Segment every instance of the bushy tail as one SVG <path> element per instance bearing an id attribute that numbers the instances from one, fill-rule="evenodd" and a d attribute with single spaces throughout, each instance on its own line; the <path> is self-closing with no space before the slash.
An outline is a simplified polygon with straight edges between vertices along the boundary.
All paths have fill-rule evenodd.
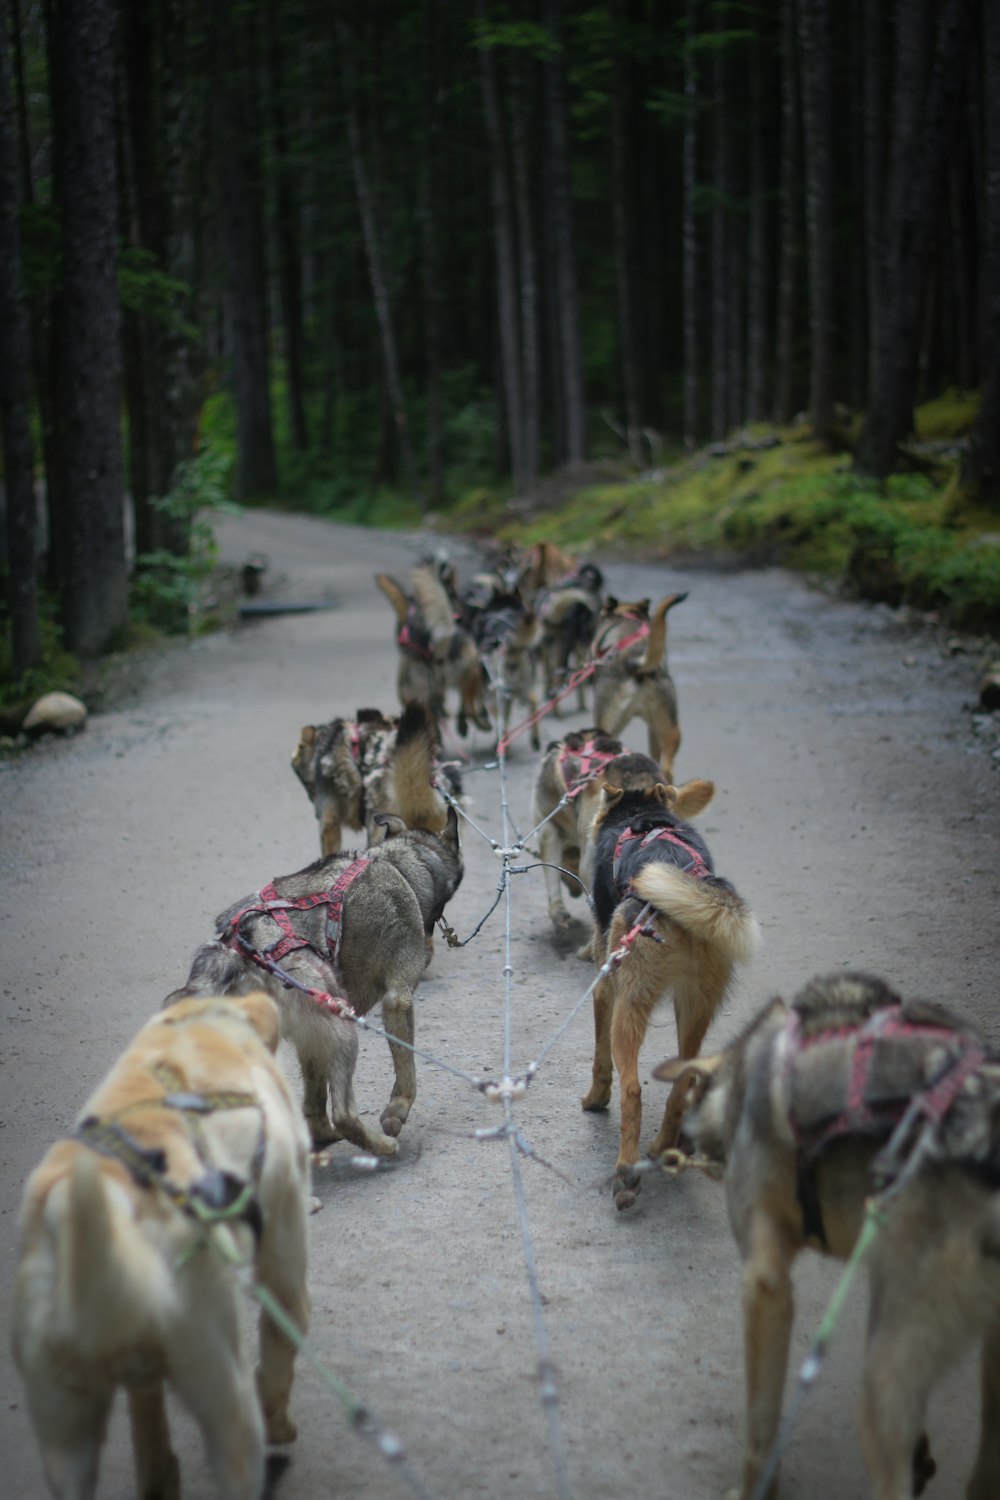
<path id="1" fill-rule="evenodd" d="M 203 945 L 195 955 L 186 983 L 169 994 L 163 1001 L 163 1008 L 194 996 L 235 995 L 247 994 L 261 987 L 260 971 L 233 949 L 217 940 Z"/>
<path id="2" fill-rule="evenodd" d="M 70 1346 L 84 1359 L 103 1358 L 115 1350 L 135 1345 L 171 1295 L 170 1278 L 165 1265 L 136 1224 L 127 1201 L 114 1201 L 121 1190 L 106 1179 L 97 1157 L 87 1148 L 78 1150 L 64 1185 L 67 1200 L 58 1220 L 56 1302 L 52 1335 L 54 1343 Z"/>
<path id="3" fill-rule="evenodd" d="M 452 635 L 456 627 L 452 602 L 434 565 L 419 565 L 412 570 L 411 577 L 412 592 L 424 622 L 434 639 L 438 639 Z"/>
<path id="4" fill-rule="evenodd" d="M 433 785 L 437 740 L 433 718 L 424 703 L 411 702 L 404 710 L 399 721 L 393 763 L 397 811 L 408 826 L 438 832 L 444 829 L 447 817 L 447 804 Z"/>
<path id="5" fill-rule="evenodd" d="M 646 653 L 640 671 L 647 672 L 656 671 L 661 665 L 666 647 L 667 632 L 666 615 L 672 607 L 686 599 L 689 595 L 685 592 L 668 596 L 660 601 L 653 612 L 650 623 L 650 632 L 647 638 Z"/>
<path id="6" fill-rule="evenodd" d="M 405 623 L 408 611 L 408 601 L 404 589 L 391 575 L 380 573 L 375 575 L 375 583 L 385 595 L 394 609 L 399 627 Z"/>
<path id="7" fill-rule="evenodd" d="M 759 945 L 759 927 L 748 906 L 738 894 L 724 882 L 711 878 L 698 879 L 666 863 L 656 862 L 648 865 L 635 876 L 632 883 L 635 893 L 678 924 L 696 940 L 716 948 L 734 962 L 747 962 Z"/>

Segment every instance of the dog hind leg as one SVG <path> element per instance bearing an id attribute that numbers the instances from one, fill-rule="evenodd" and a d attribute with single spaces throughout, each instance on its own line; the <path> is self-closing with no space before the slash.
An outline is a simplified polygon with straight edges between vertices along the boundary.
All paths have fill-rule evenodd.
<path id="1" fill-rule="evenodd" d="M 387 992 L 382 1003 L 382 1013 L 385 1029 L 390 1036 L 389 1044 L 395 1071 L 394 1088 L 389 1101 L 381 1115 L 381 1123 L 388 1136 L 398 1137 L 416 1098 L 416 1076 L 414 1054 L 409 1050 L 414 1040 L 414 1017 L 412 995 L 408 989 L 400 988 Z M 410 1045 L 400 1046 L 392 1037 Z"/>
<path id="2" fill-rule="evenodd" d="M 586 1111 L 605 1110 L 611 1101 L 613 1071 L 610 1036 L 612 1014 L 615 1001 L 613 976 L 608 976 L 599 982 L 594 991 L 593 1000 L 595 1035 L 595 1045 L 591 1088 L 581 1101 L 582 1108 Z M 595 938 L 595 949 L 599 940 Z"/>
<path id="3" fill-rule="evenodd" d="M 1000 1320 L 994 1318 L 987 1326 L 984 1334 L 981 1359 L 981 1398 L 982 1402 L 980 1443 L 975 1466 L 967 1491 L 967 1500 L 988 1500 L 1000 1494 Z"/>
<path id="4" fill-rule="evenodd" d="M 159 1382 L 145 1387 L 131 1389 L 128 1394 L 129 1415 L 136 1474 L 136 1490 L 143 1500 L 179 1500 L 181 1491 L 179 1463 L 171 1445 L 167 1418 L 163 1383 Z"/>
<path id="5" fill-rule="evenodd" d="M 704 1037 L 729 985 L 731 974 L 731 964 L 713 960 L 709 953 L 678 952 L 685 938 L 680 934 L 674 934 L 669 941 L 674 943 L 679 967 L 684 964 L 673 985 L 673 997 L 678 1039 L 678 1056 L 688 1060 L 698 1056 Z M 679 1093 L 675 1084 L 668 1095 L 660 1130 L 647 1149 L 649 1157 L 658 1157 L 677 1145 L 681 1133 L 686 1095 L 686 1086 Z"/>
<path id="6" fill-rule="evenodd" d="M 778 1226 L 765 1214 L 754 1215 L 744 1253 L 743 1291 L 744 1353 L 747 1402 L 745 1445 L 742 1484 L 738 1494 L 739 1500 L 748 1500 L 754 1495 L 758 1478 L 770 1454 L 778 1430 L 794 1312 L 794 1302 L 790 1270 L 795 1251 Z M 763 1500 L 777 1500 L 778 1486 L 776 1474 Z"/>
<path id="7" fill-rule="evenodd" d="M 105 1394 L 92 1398 L 85 1398 L 60 1388 L 54 1402 L 47 1390 L 39 1399 L 33 1399 L 29 1387 L 29 1403 L 49 1490 L 59 1500 L 92 1500 L 96 1493 L 100 1452 L 105 1435 L 111 1396 Z"/>
<path id="8" fill-rule="evenodd" d="M 180 1398 L 197 1421 L 205 1442 L 208 1458 L 223 1500 L 258 1500 L 263 1491 L 265 1472 L 264 1434 L 262 1416 L 253 1379 L 243 1360 L 238 1319 L 225 1317 L 230 1326 L 218 1329 L 217 1338 L 201 1342 L 188 1358 L 175 1353 L 171 1372 Z M 206 1320 L 220 1322 L 219 1301 L 213 1301 L 211 1312 L 205 1311 Z M 219 1300 L 231 1295 L 218 1288 Z"/>
<path id="9" fill-rule="evenodd" d="M 307 1227 L 302 1208 L 302 1194 L 297 1190 L 286 1195 L 286 1202 L 273 1213 L 265 1226 L 258 1250 L 255 1269 L 258 1280 L 275 1299 L 303 1336 L 308 1331 L 310 1306 L 307 1284 Z M 264 1308 L 261 1312 L 259 1322 L 260 1360 L 256 1375 L 256 1383 L 268 1443 L 285 1445 L 297 1437 L 297 1428 L 288 1411 L 297 1350 L 287 1339 Z"/>

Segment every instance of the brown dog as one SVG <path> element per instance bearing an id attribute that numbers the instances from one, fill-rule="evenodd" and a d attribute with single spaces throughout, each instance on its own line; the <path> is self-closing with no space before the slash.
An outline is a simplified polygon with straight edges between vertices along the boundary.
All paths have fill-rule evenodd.
<path id="1" fill-rule="evenodd" d="M 634 718 L 641 718 L 647 724 L 649 755 L 660 763 L 667 782 L 673 779 L 673 766 L 681 741 L 676 690 L 666 663 L 667 612 L 688 597 L 685 592 L 664 597 L 650 614 L 648 599 L 624 604 L 611 597 L 607 600 L 594 639 L 594 651 L 603 657 L 594 674 L 594 721 L 604 733 L 617 737 Z M 623 649 L 619 644 L 648 624 L 648 635 Z"/>
<path id="2" fill-rule="evenodd" d="M 861 1407 L 861 1443 L 875 1500 L 900 1500 L 919 1494 L 935 1469 L 923 1427 L 928 1396 L 937 1378 L 976 1337 L 982 1336 L 982 1439 L 966 1500 L 994 1500 L 1000 1493 L 1000 1204 L 996 1189 L 1000 1159 L 1000 1063 L 969 1025 L 940 1006 L 902 1001 L 882 981 L 863 974 L 839 974 L 813 980 L 789 1005 L 775 999 L 723 1053 L 691 1063 L 678 1058 L 653 1071 L 686 1099 L 685 1133 L 698 1153 L 723 1166 L 729 1217 L 742 1259 L 747 1413 L 742 1483 L 731 1495 L 746 1500 L 756 1494 L 778 1430 L 793 1319 L 792 1261 L 804 1247 L 845 1259 L 856 1245 L 869 1195 L 888 1186 L 877 1234 L 866 1258 L 872 1286 Z M 765 1492 L 773 1500 L 778 1490 L 776 1475 Z"/>
<path id="3" fill-rule="evenodd" d="M 614 1193 L 617 1208 L 632 1206 L 640 1181 L 632 1168 L 638 1160 L 642 1105 L 638 1068 L 639 1054 L 652 1013 L 668 993 L 672 996 L 681 1057 L 694 1057 L 730 985 L 736 963 L 748 960 L 756 948 L 759 928 L 746 903 L 728 882 L 716 876 L 706 843 L 685 819 L 696 815 L 712 801 L 714 784 L 695 780 L 675 789 L 660 782 L 656 765 L 644 756 L 625 755 L 613 763 L 604 779 L 590 834 L 593 845 L 595 926 L 594 957 L 599 969 L 624 943 L 628 950 L 620 964 L 598 982 L 594 991 L 595 1045 L 592 1086 L 581 1102 L 585 1110 L 607 1109 L 612 1090 L 612 1062 L 619 1077 L 621 1124 Z M 668 1099 L 660 1129 L 648 1151 L 655 1157 L 678 1142 L 684 1096 Z"/>
<path id="4" fill-rule="evenodd" d="M 409 595 L 391 575 L 377 574 L 374 581 L 391 603 L 396 614 L 399 661 L 397 685 L 401 706 L 417 700 L 426 704 L 439 724 L 446 714 L 446 691 L 456 689 L 460 697 L 455 726 L 463 737 L 467 733 L 469 720 L 484 731 L 491 728 L 483 699 L 483 675 L 480 657 L 471 636 L 456 620 L 452 599 L 436 565 L 427 562 L 411 569 Z"/>
<path id="5" fill-rule="evenodd" d="M 264 1489 L 264 1442 L 288 1443 L 297 1433 L 288 1415 L 295 1351 L 265 1313 L 260 1318 L 260 1364 L 256 1383 L 243 1341 L 240 1294 L 232 1269 L 208 1238 L 221 1233 L 303 1333 L 309 1320 L 307 1286 L 308 1136 L 275 1057 L 279 1033 L 277 1006 L 260 992 L 237 999 L 192 999 L 149 1021 L 85 1105 L 73 1137 L 54 1144 L 28 1181 L 21 1214 L 21 1242 L 13 1305 L 13 1351 L 22 1378 L 49 1488 L 61 1500 L 92 1496 L 112 1398 L 120 1385 L 128 1392 L 139 1495 L 177 1497 L 180 1475 L 167 1428 L 163 1387 L 170 1385 L 200 1425 L 221 1494 L 236 1500 L 258 1500 Z"/>
<path id="6" fill-rule="evenodd" d="M 537 837 L 543 862 L 549 915 L 557 932 L 566 932 L 571 920 L 562 898 L 561 885 L 575 899 L 589 883 L 587 852 L 589 831 L 602 782 L 615 759 L 627 752 L 621 742 L 592 728 L 572 732 L 547 746 L 537 770 L 533 792 L 533 814 L 536 824 L 546 820 Z M 660 768 L 650 763 L 658 781 Z M 570 799 L 561 807 L 564 798 Z"/>

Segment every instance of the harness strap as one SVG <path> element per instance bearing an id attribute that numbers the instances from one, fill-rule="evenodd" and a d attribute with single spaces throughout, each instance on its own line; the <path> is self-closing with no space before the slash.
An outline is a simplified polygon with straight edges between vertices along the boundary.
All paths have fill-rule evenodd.
<path id="1" fill-rule="evenodd" d="M 593 740 L 587 740 L 583 746 L 576 750 L 564 745 L 559 758 L 559 767 L 567 787 L 566 796 L 571 800 L 575 799 L 582 791 L 584 787 L 602 773 L 610 763 L 619 757 L 620 752 L 599 751 L 595 749 Z M 574 773 L 567 775 L 567 765 L 574 760 L 578 762 Z"/>
<path id="2" fill-rule="evenodd" d="M 344 893 L 371 861 L 368 856 L 361 856 L 340 872 L 331 889 L 294 898 L 283 898 L 278 895 L 273 880 L 262 888 L 254 901 L 239 910 L 231 920 L 228 932 L 221 940 L 232 946 L 237 943 L 244 952 L 251 951 L 239 936 L 240 925 L 248 915 L 268 915 L 279 927 L 283 935 L 263 950 L 263 956 L 277 963 L 289 953 L 302 948 L 316 949 L 310 941 L 296 932 L 289 912 L 312 910 L 321 905 L 328 908 L 326 937 L 328 950 L 322 956 L 333 960 L 340 941 Z"/>
<path id="3" fill-rule="evenodd" d="M 637 841 L 641 849 L 661 840 L 668 842 L 688 856 L 688 863 L 680 868 L 695 879 L 704 879 L 712 874 L 700 853 L 680 836 L 676 829 L 665 826 L 653 828 L 644 834 L 634 832 L 630 826 L 621 832 L 616 842 L 612 865 L 612 879 L 617 885 L 621 864 L 628 846 Z"/>
<path id="4" fill-rule="evenodd" d="M 416 610 L 412 605 L 407 613 L 407 617 L 397 633 L 397 643 L 400 649 L 406 651 L 422 660 L 430 661 L 434 658 L 431 649 L 420 644 L 416 638 L 416 631 L 418 627 L 418 615 Z"/>

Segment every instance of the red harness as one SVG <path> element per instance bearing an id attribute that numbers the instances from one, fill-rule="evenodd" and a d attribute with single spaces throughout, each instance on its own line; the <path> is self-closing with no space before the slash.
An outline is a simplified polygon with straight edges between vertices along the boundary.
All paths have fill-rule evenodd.
<path id="1" fill-rule="evenodd" d="M 628 826 L 620 834 L 615 845 L 612 867 L 612 879 L 617 884 L 620 866 L 629 843 L 638 842 L 642 848 L 658 841 L 668 841 L 688 857 L 686 864 L 678 868 L 695 879 L 709 878 L 712 872 L 699 852 L 682 838 L 675 828 L 667 826 L 653 828 L 644 834 L 635 832 Z"/>
<path id="2" fill-rule="evenodd" d="M 273 880 L 262 888 L 255 900 L 238 911 L 230 921 L 228 931 L 220 940 L 241 952 L 265 968 L 277 964 L 290 952 L 306 947 L 332 963 L 335 959 L 341 936 L 344 895 L 352 883 L 371 862 L 370 857 L 364 856 L 355 860 L 341 872 L 329 890 L 289 899 L 278 897 Z M 239 934 L 240 924 L 246 916 L 259 914 L 272 917 L 284 934 L 259 953 L 245 945 Z M 328 910 L 326 926 L 326 952 L 319 952 L 310 941 L 296 932 L 287 912 L 312 910 L 318 906 L 326 906 Z"/>
<path id="3" fill-rule="evenodd" d="M 414 631 L 417 620 L 417 611 L 411 606 L 408 612 L 407 617 L 397 633 L 397 643 L 400 649 L 422 660 L 429 661 L 433 660 L 433 654 L 430 648 L 421 645 L 415 640 Z"/>
<path id="4" fill-rule="evenodd" d="M 584 786 L 601 774 L 611 762 L 619 758 L 621 752 L 596 751 L 593 740 L 587 740 L 581 748 L 574 750 L 564 745 L 559 757 L 560 774 L 567 788 L 566 795 L 571 801 L 582 792 Z M 567 768 L 573 760 L 577 762 L 575 771 L 568 773 Z"/>

